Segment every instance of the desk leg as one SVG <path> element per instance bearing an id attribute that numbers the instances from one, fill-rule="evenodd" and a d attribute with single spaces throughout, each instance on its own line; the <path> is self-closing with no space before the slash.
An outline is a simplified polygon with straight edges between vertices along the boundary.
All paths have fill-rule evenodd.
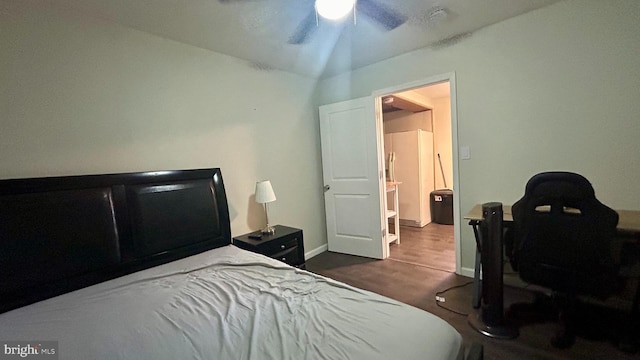
<path id="1" fill-rule="evenodd" d="M 640 313 L 639 309 L 640 295 L 640 279 L 637 280 L 636 287 L 636 292 L 633 301 L 631 312 L 631 322 L 632 334 L 635 334 L 632 340 L 633 344 L 633 351 L 638 350 L 638 347 L 640 347 Z"/>
<path id="2" fill-rule="evenodd" d="M 623 337 L 618 345 L 618 346 L 623 352 L 633 353 L 637 352 L 640 347 L 640 314 L 639 310 L 640 294 L 640 279 L 636 285 L 636 292 L 633 301 L 631 309 L 631 315 L 629 319 L 629 331 Z"/>
<path id="3" fill-rule="evenodd" d="M 640 300 L 640 280 L 638 280 L 636 284 L 636 291 L 633 302 L 631 312 L 634 320 L 640 320 L 639 304 Z"/>
<path id="4" fill-rule="evenodd" d="M 479 221 L 470 221 L 470 225 L 471 225 L 473 229 L 476 242 L 475 266 L 474 271 L 473 296 L 472 300 L 472 304 L 473 308 L 477 309 L 480 307 L 482 294 L 482 289 L 480 277 L 481 267 L 481 246 L 482 242 L 481 235 L 478 230 Z"/>

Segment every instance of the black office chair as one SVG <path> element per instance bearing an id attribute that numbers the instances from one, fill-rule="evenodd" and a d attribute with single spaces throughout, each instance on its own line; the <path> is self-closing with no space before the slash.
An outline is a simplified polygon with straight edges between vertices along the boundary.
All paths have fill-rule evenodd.
<path id="1" fill-rule="evenodd" d="M 593 188 L 586 178 L 578 174 L 567 172 L 545 172 L 533 176 L 527 183 L 524 196 L 512 206 L 514 222 L 514 245 L 511 261 L 514 268 L 525 282 L 550 288 L 559 313 L 560 331 L 552 339 L 552 345 L 562 348 L 571 346 L 576 338 L 573 324 L 578 295 L 588 295 L 605 298 L 616 290 L 617 269 L 611 253 L 611 242 L 615 235 L 618 218 L 617 213 L 596 199 Z"/>

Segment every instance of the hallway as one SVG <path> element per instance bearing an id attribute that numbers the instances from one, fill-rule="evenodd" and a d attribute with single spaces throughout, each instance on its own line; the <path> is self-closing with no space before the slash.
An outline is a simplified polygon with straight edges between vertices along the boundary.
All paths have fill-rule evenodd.
<path id="1" fill-rule="evenodd" d="M 401 241 L 399 245 L 394 243 L 390 245 L 390 260 L 416 265 L 449 272 L 455 272 L 455 251 L 454 232 L 453 225 L 445 225 L 434 223 L 430 223 L 422 228 L 405 226 L 400 226 Z"/>

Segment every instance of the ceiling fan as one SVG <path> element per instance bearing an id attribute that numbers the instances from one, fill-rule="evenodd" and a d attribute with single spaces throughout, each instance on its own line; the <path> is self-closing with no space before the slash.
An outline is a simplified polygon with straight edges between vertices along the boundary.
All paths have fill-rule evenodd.
<path id="1" fill-rule="evenodd" d="M 315 0 L 314 6 L 300 23 L 289 38 L 288 43 L 296 45 L 306 43 L 315 32 L 318 26 L 319 17 L 334 21 L 344 18 L 347 14 L 352 13 L 355 21 L 357 14 L 361 14 L 371 19 L 385 31 L 390 31 L 401 25 L 407 21 L 408 17 L 374 0 Z M 332 5 L 337 5 L 338 14 L 329 14 L 324 11 L 333 9 Z M 245 0 L 217 0 L 223 3 L 228 3 L 236 1 L 247 1 Z"/>

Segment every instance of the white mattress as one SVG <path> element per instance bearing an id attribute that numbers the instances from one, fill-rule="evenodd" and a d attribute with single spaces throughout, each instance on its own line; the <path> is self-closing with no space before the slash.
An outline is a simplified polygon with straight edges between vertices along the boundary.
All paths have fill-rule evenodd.
<path id="1" fill-rule="evenodd" d="M 461 353 L 461 337 L 452 326 L 434 315 L 394 300 L 291 267 L 269 258 L 242 250 L 231 245 L 86 288 L 5 313 L 0 315 L 0 341 L 58 341 L 59 359 L 365 359 L 456 359 Z"/>

